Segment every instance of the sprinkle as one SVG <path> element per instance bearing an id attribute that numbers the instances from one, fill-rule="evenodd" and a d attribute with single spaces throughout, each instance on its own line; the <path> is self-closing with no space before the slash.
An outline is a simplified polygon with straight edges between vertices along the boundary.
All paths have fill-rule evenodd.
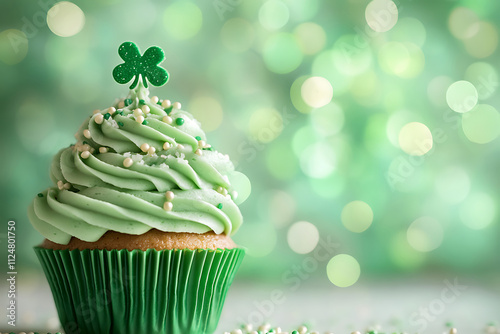
<path id="1" fill-rule="evenodd" d="M 161 106 L 164 108 L 169 108 L 171 105 L 171 101 L 167 99 L 168 100 L 163 100 Z"/>
<path id="2" fill-rule="evenodd" d="M 84 129 L 86 130 L 83 130 L 83 136 L 90 139 L 91 137 L 90 131 L 88 129 Z"/>
<path id="3" fill-rule="evenodd" d="M 100 111 L 101 110 L 97 109 L 93 111 L 93 115 L 94 114 L 100 113 Z"/>
<path id="4" fill-rule="evenodd" d="M 184 148 L 184 146 L 180 144 L 178 144 L 177 147 L 178 150 L 183 150 Z"/>
<path id="5" fill-rule="evenodd" d="M 126 158 L 125 160 L 124 158 L 123 164 L 125 167 L 129 167 L 132 166 L 133 162 L 134 161 L 130 158 Z"/>
<path id="6" fill-rule="evenodd" d="M 41 193 L 38 193 L 37 195 L 38 197 L 42 197 L 45 196 Z"/>
<path id="7" fill-rule="evenodd" d="M 115 115 L 119 115 L 123 116 L 123 111 L 121 110 L 117 110 L 115 113 Z"/>
<path id="8" fill-rule="evenodd" d="M 201 138 L 200 136 L 196 136 L 195 138 L 198 142 L 199 140 L 200 142 Z"/>
<path id="9" fill-rule="evenodd" d="M 100 147 L 99 150 L 100 153 L 107 153 L 108 149 L 105 147 Z"/>
<path id="10" fill-rule="evenodd" d="M 144 113 L 146 114 L 150 113 L 150 109 L 149 106 L 145 105 L 143 106 L 141 107 L 143 108 L 141 108 Z"/>
<path id="11" fill-rule="evenodd" d="M 138 109 L 134 109 L 133 114 L 135 117 L 141 116 L 142 114 L 142 110 L 137 108 Z"/>
<path id="12" fill-rule="evenodd" d="M 164 116 L 162 119 L 162 121 L 168 124 L 171 124 L 172 122 L 172 118 L 169 116 Z"/>
<path id="13" fill-rule="evenodd" d="M 126 106 L 130 106 L 128 105 L 132 104 L 132 100 L 128 98 L 124 100 L 125 107 Z"/>
<path id="14" fill-rule="evenodd" d="M 449 334 L 457 334 L 457 329 L 455 328 L 451 328 L 449 332 Z"/>
<path id="15" fill-rule="evenodd" d="M 230 333 L 233 334 L 242 334 L 242 331 L 239 329 L 235 329 L 237 330 L 234 330 Z"/>
<path id="16" fill-rule="evenodd" d="M 197 155 L 201 156 L 203 154 L 201 150 L 200 149 L 196 149 L 194 153 Z"/>
<path id="17" fill-rule="evenodd" d="M 114 114 L 116 111 L 117 110 L 113 107 L 109 107 L 107 111 L 111 114 Z"/>
<path id="18" fill-rule="evenodd" d="M 155 147 L 150 147 L 148 150 L 148 154 L 151 155 L 155 154 L 156 150 Z"/>
<path id="19" fill-rule="evenodd" d="M 225 196 L 229 195 L 228 194 L 228 190 L 226 188 L 222 188 L 222 193 L 221 194 Z"/>
<path id="20" fill-rule="evenodd" d="M 141 99 L 139 100 L 139 104 L 144 105 L 145 105 L 145 100 Z"/>
<path id="21" fill-rule="evenodd" d="M 237 199 L 238 195 L 238 192 L 236 191 L 232 191 L 231 194 L 231 196 L 233 200 Z"/>
<path id="22" fill-rule="evenodd" d="M 125 126 L 124 125 L 124 123 L 120 121 L 118 121 L 117 124 L 121 127 Z"/>
<path id="23" fill-rule="evenodd" d="M 222 209 L 223 206 L 222 203 L 219 203 L 217 206 L 218 209 Z"/>
<path id="24" fill-rule="evenodd" d="M 146 143 L 143 143 L 140 147 L 140 148 L 143 152 L 147 152 L 150 148 L 150 145 Z"/>
<path id="25" fill-rule="evenodd" d="M 173 104 L 173 108 L 176 109 L 181 109 L 181 104 L 180 102 L 176 102 L 174 103 Z"/>
<path id="26" fill-rule="evenodd" d="M 124 108 L 125 106 L 124 101 L 123 100 L 119 102 L 117 106 L 119 107 L 117 108 Z"/>
<path id="27" fill-rule="evenodd" d="M 167 201 L 171 201 L 173 200 L 175 196 L 173 192 L 171 191 L 167 191 L 165 194 L 165 196 L 167 200 Z"/>
<path id="28" fill-rule="evenodd" d="M 199 139 L 198 144 L 201 148 L 204 148 L 206 146 L 206 142 L 204 140 L 200 140 Z"/>
<path id="29" fill-rule="evenodd" d="M 146 121 L 145 119 L 142 123 L 143 125 L 147 125 L 148 123 L 147 119 Z"/>
<path id="30" fill-rule="evenodd" d="M 87 150 L 84 150 L 81 154 L 81 158 L 85 159 L 89 158 L 90 154 L 91 153 Z"/>
<path id="31" fill-rule="evenodd" d="M 104 115 L 104 119 L 108 120 L 110 118 L 111 114 L 109 113 L 105 113 Z"/>
<path id="32" fill-rule="evenodd" d="M 172 211 L 173 207 L 173 206 L 172 202 L 164 202 L 164 203 L 163 207 L 165 211 Z"/>
<path id="33" fill-rule="evenodd" d="M 169 142 L 165 142 L 163 145 L 163 149 L 166 150 L 170 149 L 171 148 L 171 144 Z"/>
<path id="34" fill-rule="evenodd" d="M 144 122 L 144 118 L 141 114 L 140 116 L 136 116 L 136 120 L 138 123 L 142 123 Z"/>
<path id="35" fill-rule="evenodd" d="M 154 97 L 150 97 L 152 98 L 150 99 L 152 103 L 156 104 L 158 102 L 159 98 L 156 96 L 152 96 Z"/>
<path id="36" fill-rule="evenodd" d="M 68 190 L 72 187 L 71 186 L 70 183 L 66 183 L 63 185 L 63 189 Z"/>
<path id="37" fill-rule="evenodd" d="M 172 107 L 168 108 L 164 108 L 163 110 L 169 115 L 171 113 L 172 109 Z"/>
<path id="38" fill-rule="evenodd" d="M 176 120 L 176 124 L 180 126 L 184 124 L 184 119 L 182 118 L 177 118 Z"/>
<path id="39" fill-rule="evenodd" d="M 94 121 L 98 124 L 102 124 L 104 119 L 103 115 L 99 113 L 95 115 Z"/>
<path id="40" fill-rule="evenodd" d="M 57 183 L 58 188 L 59 190 L 63 190 L 63 183 L 60 179 Z"/>
<path id="41" fill-rule="evenodd" d="M 299 326 L 298 330 L 300 334 L 301 333 L 302 334 L 307 332 L 307 327 L 306 327 L 302 325 L 303 326 Z"/>

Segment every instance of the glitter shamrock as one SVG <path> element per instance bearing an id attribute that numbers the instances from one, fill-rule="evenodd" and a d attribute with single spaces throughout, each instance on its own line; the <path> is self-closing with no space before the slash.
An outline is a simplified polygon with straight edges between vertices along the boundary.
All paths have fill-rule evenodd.
<path id="1" fill-rule="evenodd" d="M 138 47 L 133 42 L 125 42 L 119 46 L 118 52 L 120 56 L 125 62 L 115 67 L 113 71 L 113 76 L 116 81 L 121 84 L 125 84 L 135 77 L 135 79 L 130 87 L 131 90 L 136 87 L 141 76 L 144 85 L 147 89 L 147 80 L 154 86 L 160 86 L 164 84 L 168 81 L 168 72 L 163 68 L 158 66 L 165 58 L 163 50 L 157 46 L 153 46 L 147 49 L 141 57 L 141 55 Z"/>

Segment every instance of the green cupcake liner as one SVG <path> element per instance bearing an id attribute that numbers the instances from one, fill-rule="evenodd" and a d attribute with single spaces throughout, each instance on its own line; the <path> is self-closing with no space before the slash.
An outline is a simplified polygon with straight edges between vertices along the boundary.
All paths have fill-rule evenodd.
<path id="1" fill-rule="evenodd" d="M 187 250 L 117 250 L 53 250 L 35 247 L 35 251 L 41 263 L 52 291 L 59 317 L 66 334 L 126 334 L 130 333 L 207 334 L 213 333 L 217 326 L 228 289 L 241 262 L 245 253 L 243 249 L 211 250 L 207 249 Z"/>

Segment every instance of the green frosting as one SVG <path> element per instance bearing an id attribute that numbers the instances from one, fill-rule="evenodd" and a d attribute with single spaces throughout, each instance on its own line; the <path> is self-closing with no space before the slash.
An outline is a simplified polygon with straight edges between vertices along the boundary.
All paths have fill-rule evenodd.
<path id="1" fill-rule="evenodd" d="M 130 92 L 124 105 L 117 105 L 116 112 L 105 110 L 94 114 L 83 123 L 76 135 L 77 143 L 59 151 L 54 158 L 50 170 L 50 176 L 55 185 L 35 197 L 28 210 L 29 219 L 35 228 L 47 239 L 60 244 L 67 244 L 72 236 L 88 242 L 96 241 L 108 230 L 131 234 L 142 234 L 153 228 L 163 231 L 176 232 L 204 233 L 210 231 L 232 235 L 242 223 L 242 216 L 234 200 L 238 191 L 229 184 L 234 168 L 228 156 L 215 151 L 208 145 L 202 146 L 207 139 L 198 122 L 190 113 L 172 107 L 164 108 L 150 99 L 148 90 L 139 82 L 138 87 Z M 139 123 L 133 111 L 145 105 L 149 107 L 149 113 L 143 113 L 144 122 Z M 143 152 L 140 147 L 146 143 L 156 151 Z M 174 194 L 173 199 L 167 199 L 165 194 L 168 190 Z M 171 210 L 163 208 L 166 201 L 171 202 Z"/>

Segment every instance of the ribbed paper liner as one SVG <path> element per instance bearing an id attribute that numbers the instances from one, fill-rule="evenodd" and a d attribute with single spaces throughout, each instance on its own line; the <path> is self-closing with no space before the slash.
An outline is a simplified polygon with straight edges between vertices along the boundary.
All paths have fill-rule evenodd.
<path id="1" fill-rule="evenodd" d="M 244 250 L 239 248 L 224 250 L 158 250 L 150 249 L 145 251 L 139 250 L 53 250 L 35 247 L 35 251 L 41 263 L 52 291 L 60 320 L 67 334 L 143 334 L 167 333 L 172 334 L 212 334 L 216 329 L 227 291 L 244 256 Z"/>

